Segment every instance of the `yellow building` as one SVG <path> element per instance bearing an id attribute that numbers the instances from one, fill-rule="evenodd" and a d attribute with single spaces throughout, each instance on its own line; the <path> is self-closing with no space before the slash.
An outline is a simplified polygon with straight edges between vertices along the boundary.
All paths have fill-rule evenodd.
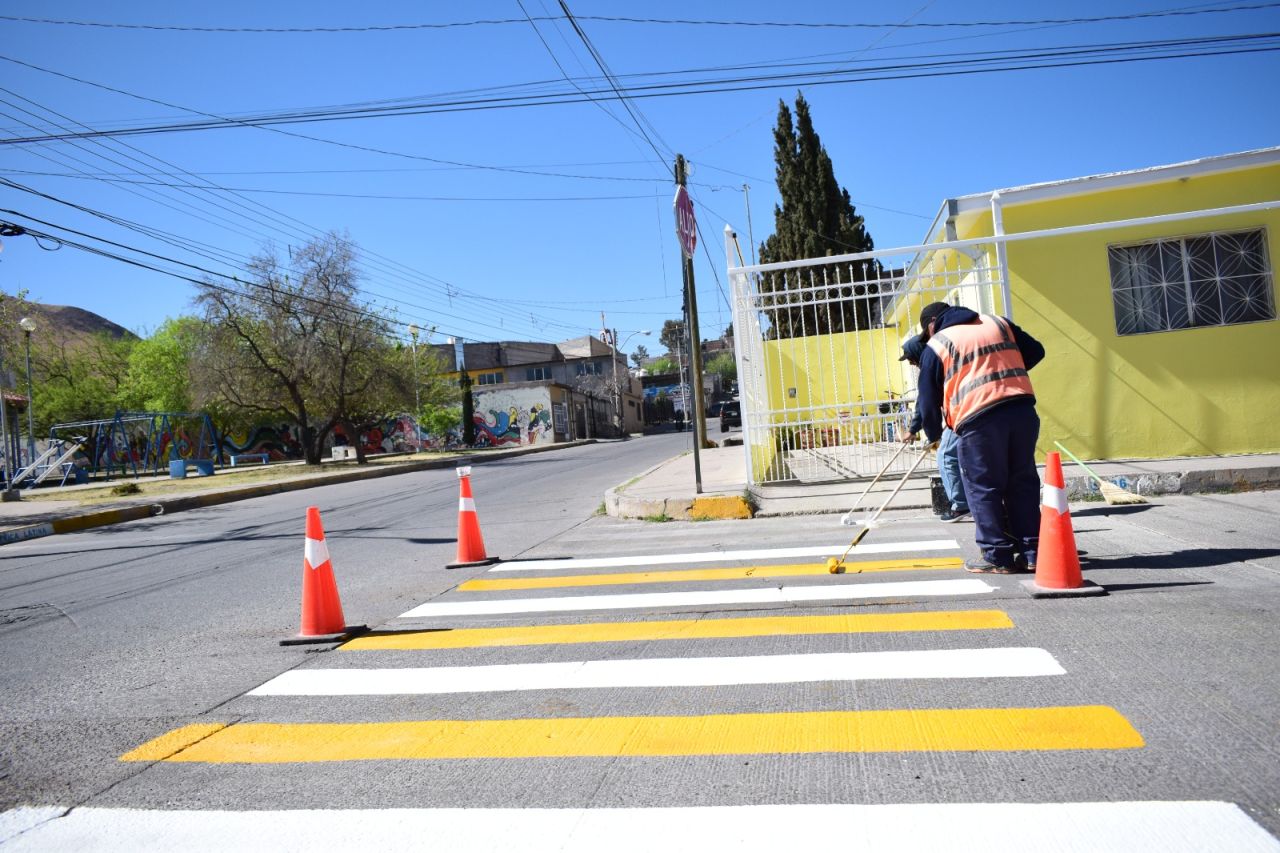
<path id="1" fill-rule="evenodd" d="M 915 371 L 897 360 L 902 342 L 915 333 L 921 306 L 939 300 L 1008 316 L 1045 344 L 1047 357 L 1032 375 L 1042 422 L 1040 456 L 1058 440 L 1086 459 L 1116 459 L 1239 454 L 1280 451 L 1280 328 L 1272 260 L 1280 251 L 1280 147 L 1145 169 L 1018 187 L 945 200 L 921 246 L 729 269 L 738 305 L 735 321 L 751 484 L 860 477 L 880 469 L 914 396 Z"/>
<path id="2" fill-rule="evenodd" d="M 1013 319 L 1046 345 L 1047 358 L 1032 374 L 1042 421 L 1041 450 L 1051 450 L 1055 438 L 1086 458 L 1144 458 L 1280 451 L 1280 328 L 1272 259 L 1280 255 L 1280 147 L 1152 168 L 1021 187 L 959 198 L 942 206 L 960 240 L 1006 235 L 1007 274 Z M 997 292 L 990 310 L 1002 311 L 1003 300 Z"/>

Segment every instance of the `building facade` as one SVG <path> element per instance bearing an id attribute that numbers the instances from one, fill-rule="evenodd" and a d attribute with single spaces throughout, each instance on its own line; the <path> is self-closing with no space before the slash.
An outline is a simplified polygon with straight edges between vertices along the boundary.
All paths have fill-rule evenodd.
<path id="1" fill-rule="evenodd" d="M 631 375 L 624 356 L 596 337 L 586 336 L 555 344 L 534 342 L 473 342 L 433 345 L 449 376 L 458 380 L 464 370 L 471 382 L 477 435 L 506 436 L 500 443 L 510 443 L 516 433 L 524 436 L 523 443 L 616 436 L 639 431 L 643 428 L 640 382 Z M 563 407 L 563 422 L 558 424 L 554 418 L 558 407 Z"/>

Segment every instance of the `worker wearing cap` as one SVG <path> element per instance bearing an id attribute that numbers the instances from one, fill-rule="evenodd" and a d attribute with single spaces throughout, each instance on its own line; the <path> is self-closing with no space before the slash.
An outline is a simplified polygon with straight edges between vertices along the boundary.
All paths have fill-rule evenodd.
<path id="1" fill-rule="evenodd" d="M 969 571 L 983 573 L 1010 573 L 1027 570 L 1035 566 L 1039 527 L 1039 478 L 1035 463 L 1035 449 L 1040 423 L 1028 371 L 1044 358 L 1044 346 L 1005 317 L 979 314 L 967 308 L 936 302 L 923 307 L 920 317 L 921 335 L 927 345 L 920 358 L 917 405 L 927 439 L 939 442 L 944 426 L 955 431 L 968 504 L 974 518 L 976 543 L 983 554 L 981 560 L 965 562 Z"/>
<path id="2" fill-rule="evenodd" d="M 944 429 L 938 448 L 938 467 L 942 485 L 948 500 L 948 507 L 937 515 L 944 523 L 952 523 L 969 517 L 970 513 L 961 474 L 961 468 L 958 456 L 958 439 L 952 430 Z M 899 361 L 906 361 L 914 367 L 919 368 L 920 357 L 927 346 L 919 335 L 913 336 L 903 343 Z M 901 439 L 905 444 L 914 441 L 921 428 L 922 417 L 918 405 Z"/>

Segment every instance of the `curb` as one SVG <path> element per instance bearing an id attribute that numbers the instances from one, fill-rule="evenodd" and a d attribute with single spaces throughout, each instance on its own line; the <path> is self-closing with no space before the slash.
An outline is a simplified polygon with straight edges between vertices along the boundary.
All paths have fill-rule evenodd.
<path id="1" fill-rule="evenodd" d="M 672 460 L 666 460 L 641 473 L 624 484 L 607 490 L 605 494 L 605 513 L 612 517 L 637 520 L 660 517 L 677 520 L 750 519 L 757 514 L 753 505 L 740 495 L 706 495 L 684 498 L 640 498 L 624 494 L 626 487 L 645 478 Z"/>
<path id="2" fill-rule="evenodd" d="M 505 450 L 483 451 L 481 456 L 423 460 L 396 464 L 375 468 L 358 468 L 354 470 L 265 484 L 227 489 L 223 491 L 159 500 L 149 503 L 79 514 L 37 524 L 0 531 L 0 545 L 23 541 L 173 513 L 299 490 L 443 468 L 455 467 L 462 462 L 473 465 L 493 460 L 533 454 L 597 443 L 597 438 L 557 444 Z"/>
<path id="3" fill-rule="evenodd" d="M 843 508 L 811 508 L 782 506 L 792 498 L 758 499 L 755 507 L 741 496 L 719 495 L 692 497 L 642 498 L 625 495 L 625 488 L 641 480 L 667 463 L 663 462 L 644 472 L 621 486 L 614 487 L 605 493 L 606 512 L 610 516 L 627 519 L 643 519 L 661 516 L 674 520 L 699 520 L 729 518 L 775 518 L 839 513 Z M 1280 466 L 1264 466 L 1252 468 L 1205 469 L 1154 473 L 1138 471 L 1107 475 L 1103 479 L 1121 488 L 1146 497 L 1166 495 L 1233 492 L 1280 488 Z M 1070 501 L 1101 501 L 1102 497 L 1098 483 L 1086 475 L 1065 477 L 1065 490 Z M 889 509 L 898 510 L 929 508 L 931 502 L 910 500 Z M 770 502 L 780 505 L 771 509 Z"/>

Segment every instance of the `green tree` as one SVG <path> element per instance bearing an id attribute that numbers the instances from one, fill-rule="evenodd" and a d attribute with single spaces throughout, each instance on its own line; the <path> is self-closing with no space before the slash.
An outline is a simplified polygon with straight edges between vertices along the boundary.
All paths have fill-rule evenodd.
<path id="1" fill-rule="evenodd" d="M 731 353 L 722 352 L 709 359 L 704 366 L 704 372 L 708 374 L 715 374 L 720 376 L 723 383 L 735 381 L 737 377 L 737 367 L 735 358 Z"/>
<path id="2" fill-rule="evenodd" d="M 662 356 L 651 363 L 647 369 L 650 375 L 661 375 L 671 373 L 677 373 L 679 368 L 675 359 L 669 356 Z"/>
<path id="3" fill-rule="evenodd" d="M 188 316 L 166 320 L 153 334 L 137 343 L 130 352 L 126 380 L 117 404 L 123 409 L 141 411 L 187 412 L 193 409 L 190 372 L 191 363 L 204 338 L 204 326 L 198 318 Z"/>
<path id="4" fill-rule="evenodd" d="M 107 418 L 114 414 L 126 386 L 130 353 L 135 344 L 136 338 L 118 338 L 104 332 L 92 335 L 86 340 L 66 340 L 50 336 L 43 339 L 38 347 L 33 340 L 34 414 L 37 433 L 45 433 L 51 424 Z"/>
<path id="5" fill-rule="evenodd" d="M 659 341 L 665 347 L 667 352 L 673 354 L 687 349 L 685 326 L 681 320 L 665 320 L 660 332 Z"/>
<path id="6" fill-rule="evenodd" d="M 637 345 L 630 357 L 634 365 L 637 369 L 642 367 L 645 361 L 650 357 L 646 347 L 642 345 Z"/>
<path id="7" fill-rule="evenodd" d="M 775 230 L 760 246 L 760 262 L 764 264 L 873 250 L 874 243 L 861 216 L 857 214 L 848 192 L 837 183 L 830 157 L 814 129 L 807 101 L 798 93 L 794 119 L 785 101 L 780 101 L 777 123 L 774 129 L 776 178 L 782 204 L 774 206 Z M 761 283 L 761 291 L 777 293 L 815 286 L 826 289 L 805 293 L 805 300 L 817 305 L 779 308 L 765 305 L 773 323 L 769 335 L 784 338 L 865 329 L 880 320 L 877 280 L 881 278 L 879 264 L 870 262 L 806 268 L 792 273 L 766 275 Z M 791 294 L 776 297 L 773 305 L 787 305 Z"/>

